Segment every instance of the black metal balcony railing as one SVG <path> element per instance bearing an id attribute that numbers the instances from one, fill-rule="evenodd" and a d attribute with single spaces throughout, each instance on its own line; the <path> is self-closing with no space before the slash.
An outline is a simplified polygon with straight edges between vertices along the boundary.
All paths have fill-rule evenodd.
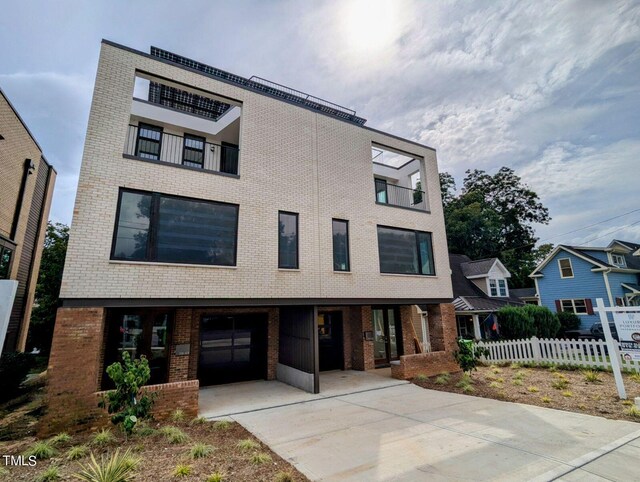
<path id="1" fill-rule="evenodd" d="M 143 128 L 141 133 L 137 125 L 129 125 L 125 146 L 124 154 L 142 159 L 154 160 L 167 163 L 202 169 L 202 170 L 236 175 L 238 174 L 238 157 L 239 151 L 237 147 L 204 142 L 203 138 L 192 136 L 183 137 L 158 131 L 151 131 L 152 135 L 149 135 L 150 130 Z"/>
<path id="2" fill-rule="evenodd" d="M 380 179 L 374 179 L 375 185 L 376 202 L 380 204 L 387 204 L 402 207 L 426 211 L 426 201 L 425 192 L 419 189 L 408 188 L 391 184 L 384 180 Z"/>

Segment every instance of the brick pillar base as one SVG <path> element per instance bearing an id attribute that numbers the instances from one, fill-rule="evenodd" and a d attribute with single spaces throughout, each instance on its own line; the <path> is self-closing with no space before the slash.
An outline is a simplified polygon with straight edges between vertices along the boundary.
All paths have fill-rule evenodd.
<path id="1" fill-rule="evenodd" d="M 94 425 L 101 412 L 97 407 L 95 392 L 97 391 L 102 365 L 105 313 L 103 308 L 58 308 L 48 368 L 48 378 L 45 396 L 47 411 L 40 423 L 39 432 L 44 434 L 62 431 L 78 431 Z"/>
<path id="2" fill-rule="evenodd" d="M 416 338 L 413 323 L 413 317 L 414 305 L 402 305 L 400 309 L 401 326 L 403 346 L 403 355 L 416 354 L 414 338 Z"/>
<path id="3" fill-rule="evenodd" d="M 349 331 L 351 338 L 351 366 L 353 370 L 369 370 L 375 368 L 374 353 L 374 342 L 365 340 L 363 335 L 365 331 L 373 331 L 372 318 L 372 311 L 370 306 L 358 306 L 350 308 L 349 327 Z"/>

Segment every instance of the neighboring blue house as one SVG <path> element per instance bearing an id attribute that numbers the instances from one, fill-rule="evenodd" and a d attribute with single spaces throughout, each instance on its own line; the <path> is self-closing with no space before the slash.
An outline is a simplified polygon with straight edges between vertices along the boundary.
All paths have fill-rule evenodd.
<path id="1" fill-rule="evenodd" d="M 597 298 L 602 298 L 607 306 L 640 306 L 640 244 L 614 240 L 606 247 L 580 247 L 559 245 L 550 254 L 530 275 L 535 281 L 537 294 L 541 304 L 555 312 L 564 311 L 574 312 L 581 317 L 581 329 L 587 329 L 600 318 L 592 311 Z"/>

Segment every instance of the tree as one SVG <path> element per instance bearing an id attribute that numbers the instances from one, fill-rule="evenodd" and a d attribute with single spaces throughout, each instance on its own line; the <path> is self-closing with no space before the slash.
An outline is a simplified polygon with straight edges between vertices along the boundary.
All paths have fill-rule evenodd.
<path id="1" fill-rule="evenodd" d="M 39 274 L 35 292 L 35 301 L 32 313 L 27 343 L 28 349 L 37 348 L 44 354 L 49 354 L 56 314 L 59 305 L 59 296 L 69 235 L 69 228 L 66 224 L 48 222 L 47 227 Z"/>
<path id="2" fill-rule="evenodd" d="M 534 268 L 540 255 L 547 252 L 548 246 L 543 245 L 536 251 L 535 244 L 537 240 L 533 226 L 534 223 L 548 224 L 550 220 L 548 209 L 542 205 L 537 194 L 522 182 L 511 168 L 503 167 L 493 176 L 481 170 L 466 171 L 460 195 L 455 194 L 455 182 L 449 173 L 441 173 L 440 178 L 447 234 L 450 250 L 477 259 L 498 256 L 513 276 L 510 281 L 511 287 L 522 287 L 531 286 L 532 282 L 528 276 Z"/>

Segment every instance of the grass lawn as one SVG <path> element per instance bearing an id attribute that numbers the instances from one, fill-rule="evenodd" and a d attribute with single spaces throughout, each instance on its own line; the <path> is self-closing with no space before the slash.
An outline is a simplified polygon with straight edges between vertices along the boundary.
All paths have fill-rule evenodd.
<path id="1" fill-rule="evenodd" d="M 287 462 L 278 456 L 240 425 L 234 422 L 210 422 L 203 419 L 184 420 L 179 411 L 170 423 L 145 423 L 128 439 L 113 425 L 105 433 L 97 432 L 67 436 L 63 434 L 40 441 L 35 436 L 35 425 L 41 412 L 41 386 L 22 394 L 19 399 L 0 406 L 0 455 L 19 455 L 36 453 L 40 456 L 36 466 L 4 466 L 4 459 L 0 457 L 0 481 L 32 481 L 77 480 L 71 476 L 81 470 L 80 464 L 89 464 L 93 453 L 98 462 L 111 456 L 118 448 L 120 454 L 130 450 L 130 461 L 136 461 L 132 476 L 124 480 L 147 482 L 174 481 L 301 481 L 307 479 Z"/>
<path id="2" fill-rule="evenodd" d="M 419 376 L 413 379 L 413 383 L 424 388 L 471 395 L 582 413 L 616 419 L 640 422 L 640 411 L 632 405 L 634 398 L 640 396 L 640 376 L 623 374 L 628 400 L 622 401 L 618 397 L 613 374 L 609 372 L 598 372 L 579 370 L 574 371 L 551 368 L 524 368 L 514 364 L 509 366 L 481 366 L 471 374 L 470 383 L 468 377 L 459 373 L 428 378 Z"/>

